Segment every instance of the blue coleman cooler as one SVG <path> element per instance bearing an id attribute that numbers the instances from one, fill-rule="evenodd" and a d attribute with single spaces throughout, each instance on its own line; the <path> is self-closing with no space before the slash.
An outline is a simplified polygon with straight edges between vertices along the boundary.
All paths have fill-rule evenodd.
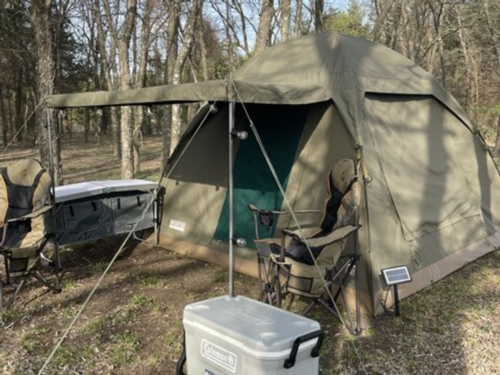
<path id="1" fill-rule="evenodd" d="M 314 375 L 319 373 L 319 351 L 324 337 L 318 322 L 248 298 L 223 296 L 185 306 L 183 321 L 185 332 L 185 351 L 188 375 L 305 375 Z"/>

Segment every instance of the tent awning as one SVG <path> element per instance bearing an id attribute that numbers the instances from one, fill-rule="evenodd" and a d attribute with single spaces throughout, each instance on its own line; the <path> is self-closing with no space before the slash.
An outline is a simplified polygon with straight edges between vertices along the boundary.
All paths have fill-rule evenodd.
<path id="1" fill-rule="evenodd" d="M 110 106 L 142 105 L 184 103 L 194 102 L 223 100 L 227 97 L 226 90 L 227 83 L 223 81 L 208 81 L 200 83 L 191 83 L 179 85 L 169 85 L 138 89 L 115 91 L 102 91 L 81 93 L 52 95 L 47 98 L 46 103 L 49 108 L 101 107 Z"/>
<path id="2" fill-rule="evenodd" d="M 117 91 L 104 91 L 70 94 L 62 94 L 49 96 L 46 101 L 48 108 L 100 107 L 113 106 L 168 104 L 196 102 L 234 101 L 238 102 L 268 104 L 309 104 L 329 100 L 332 96 L 322 87 L 308 83 L 270 83 L 239 81 L 235 80 L 230 85 L 227 81 L 220 80 L 174 85 L 168 85 L 137 89 Z"/>

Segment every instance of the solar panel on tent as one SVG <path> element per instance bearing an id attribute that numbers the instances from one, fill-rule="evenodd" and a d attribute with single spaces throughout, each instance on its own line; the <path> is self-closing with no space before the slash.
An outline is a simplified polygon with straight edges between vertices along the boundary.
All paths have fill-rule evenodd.
<path id="1" fill-rule="evenodd" d="M 384 280 L 387 286 L 395 285 L 405 283 L 412 281 L 412 279 L 407 266 L 399 266 L 397 267 L 382 269 L 382 273 L 384 277 Z"/>

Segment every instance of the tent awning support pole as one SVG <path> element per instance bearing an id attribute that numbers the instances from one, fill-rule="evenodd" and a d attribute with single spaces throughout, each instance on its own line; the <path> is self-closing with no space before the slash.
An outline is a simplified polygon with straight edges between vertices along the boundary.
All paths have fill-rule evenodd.
<path id="1" fill-rule="evenodd" d="M 46 108 L 47 122 L 47 130 L 49 153 L 49 164 L 51 179 L 51 194 L 49 194 L 49 204 L 52 206 L 51 211 L 51 216 L 53 236 L 54 252 L 54 270 L 56 282 L 56 290 L 60 292 L 60 276 L 61 266 L 60 253 L 57 239 L 56 228 L 56 222 L 55 215 L 56 211 L 55 202 L 55 168 L 52 138 L 51 108 Z"/>
<path id="2" fill-rule="evenodd" d="M 229 297 L 235 297 L 234 288 L 234 232 L 234 192 L 233 169 L 233 142 L 234 120 L 234 115 L 235 105 L 234 101 L 229 101 L 229 131 L 228 135 L 229 149 L 229 197 Z"/>

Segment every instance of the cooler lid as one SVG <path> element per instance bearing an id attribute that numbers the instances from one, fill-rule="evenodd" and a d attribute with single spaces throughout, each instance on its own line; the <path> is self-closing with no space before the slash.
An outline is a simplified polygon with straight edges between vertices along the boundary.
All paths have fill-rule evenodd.
<path id="1" fill-rule="evenodd" d="M 194 322 L 199 327 L 200 325 L 229 337 L 258 352 L 277 352 L 290 349 L 297 338 L 320 329 L 319 323 L 311 319 L 241 296 L 233 297 L 223 296 L 191 304 L 185 307 L 184 314 L 184 325 L 188 326 Z"/>
<path id="2" fill-rule="evenodd" d="M 132 179 L 128 180 L 110 180 L 85 182 L 55 187 L 55 202 L 60 203 L 68 201 L 100 195 L 118 192 L 135 191 L 147 191 L 158 188 L 158 184 L 150 181 L 137 179 Z"/>

